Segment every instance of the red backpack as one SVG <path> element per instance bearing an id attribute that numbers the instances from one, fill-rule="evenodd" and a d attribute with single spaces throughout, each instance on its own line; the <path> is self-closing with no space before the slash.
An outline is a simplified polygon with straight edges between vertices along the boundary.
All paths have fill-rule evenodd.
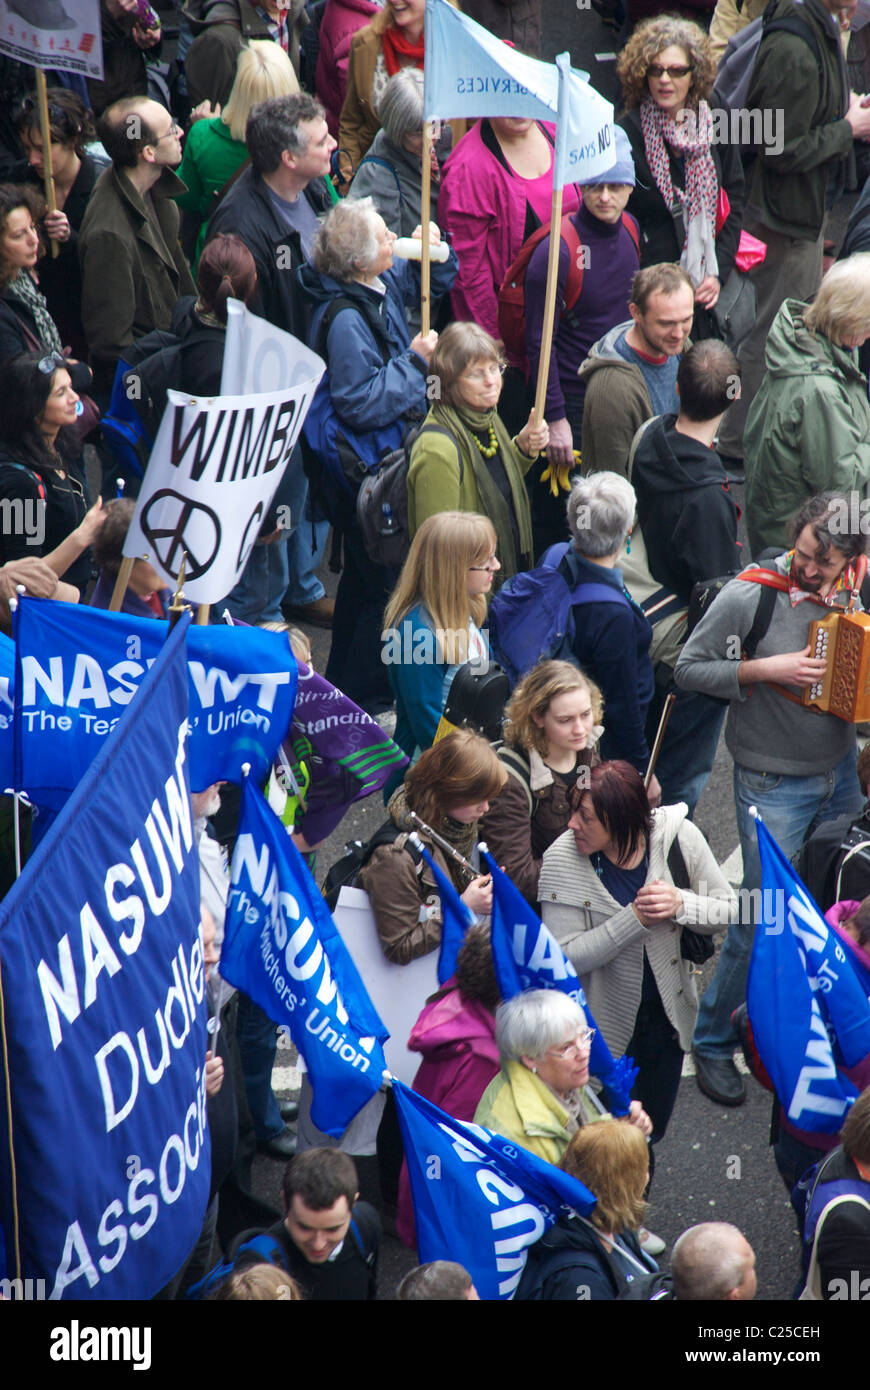
<path id="1" fill-rule="evenodd" d="M 508 352 L 516 358 L 526 360 L 526 329 L 525 278 L 530 259 L 537 246 L 549 235 L 551 225 L 548 221 L 527 238 L 506 274 L 498 294 L 498 322 L 499 334 Z M 575 306 L 582 290 L 584 271 L 581 243 L 571 213 L 562 217 L 560 231 L 561 237 L 568 247 L 569 263 L 563 301 L 559 313 L 560 318 L 569 313 Z M 623 211 L 621 219 L 639 252 L 639 233 L 635 219 Z"/>

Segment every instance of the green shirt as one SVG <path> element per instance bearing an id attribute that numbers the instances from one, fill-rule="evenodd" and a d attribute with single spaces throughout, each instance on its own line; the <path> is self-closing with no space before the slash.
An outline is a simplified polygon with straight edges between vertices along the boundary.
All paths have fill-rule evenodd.
<path id="1" fill-rule="evenodd" d="M 176 200 L 181 208 L 197 214 L 201 222 L 196 248 L 193 270 L 195 274 L 206 236 L 207 225 L 215 206 L 215 197 L 236 172 L 248 155 L 244 142 L 233 139 L 221 116 L 195 122 L 186 136 L 182 161 L 177 171 L 178 176 L 187 186 L 187 192 L 178 196 Z"/>

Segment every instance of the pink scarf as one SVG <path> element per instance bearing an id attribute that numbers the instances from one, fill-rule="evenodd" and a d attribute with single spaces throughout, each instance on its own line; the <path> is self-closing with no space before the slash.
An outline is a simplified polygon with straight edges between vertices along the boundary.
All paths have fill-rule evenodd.
<path id="1" fill-rule="evenodd" d="M 715 247 L 715 229 L 718 194 L 718 180 L 711 152 L 712 120 L 708 103 L 700 100 L 697 111 L 689 111 L 686 120 L 678 124 L 646 95 L 641 104 L 640 115 L 646 156 L 656 185 L 669 209 L 677 197 L 682 203 L 687 235 L 680 260 L 696 286 L 708 275 L 719 275 Z M 685 188 L 682 193 L 675 191 L 671 178 L 668 147 L 684 157 Z"/>

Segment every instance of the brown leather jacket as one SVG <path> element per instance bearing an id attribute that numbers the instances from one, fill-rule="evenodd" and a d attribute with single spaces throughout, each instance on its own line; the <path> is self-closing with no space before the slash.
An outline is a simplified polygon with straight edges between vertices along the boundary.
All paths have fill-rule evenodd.
<path id="1" fill-rule="evenodd" d="M 497 863 L 503 866 L 517 888 L 532 906 L 538 904 L 538 882 L 544 853 L 567 828 L 572 812 L 567 800 L 567 786 L 561 778 L 553 775 L 536 753 L 524 754 L 518 749 L 503 747 L 498 754 L 511 774 L 481 823 L 481 836 Z M 593 746 L 579 752 L 577 767 L 593 767 L 601 761 L 597 749 Z"/>

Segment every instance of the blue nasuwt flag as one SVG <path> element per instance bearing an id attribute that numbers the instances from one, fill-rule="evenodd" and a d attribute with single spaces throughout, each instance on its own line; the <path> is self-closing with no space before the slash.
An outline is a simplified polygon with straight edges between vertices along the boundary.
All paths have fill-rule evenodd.
<path id="1" fill-rule="evenodd" d="M 638 1073 L 631 1058 L 614 1059 L 606 1042 L 592 1015 L 575 969 L 556 940 L 510 879 L 497 865 L 484 846 L 480 845 L 481 857 L 492 875 L 493 903 L 491 922 L 491 945 L 496 977 L 503 999 L 507 1000 L 524 991 L 535 989 L 556 989 L 566 994 L 581 1006 L 591 1028 L 595 1029 L 589 1064 L 590 1072 L 602 1082 L 611 1113 L 619 1117 L 629 1114 L 632 1087 Z"/>
<path id="2" fill-rule="evenodd" d="M 323 1132 L 339 1138 L 358 1111 L 380 1089 L 386 1064 L 382 1045 L 389 1035 L 372 1004 L 353 961 L 306 864 L 250 775 L 243 782 L 240 824 L 233 856 L 221 959 L 221 977 L 250 996 L 276 1024 L 286 1027 L 305 1062 L 313 1092 L 312 1119 Z"/>
<path id="3" fill-rule="evenodd" d="M 108 741 L 103 743 L 82 781 L 0 906 L 0 950 L 4 1057 L 9 1086 L 0 1085 L 0 1228 L 5 1233 L 3 1277 L 45 1281 L 40 1298 L 148 1300 L 182 1267 L 199 1237 L 209 1196 L 211 1163 L 204 1071 L 208 1039 L 203 953 L 200 937 L 200 874 L 186 763 L 188 691 L 185 651 L 186 617 L 169 637 Z"/>
<path id="4" fill-rule="evenodd" d="M 442 917 L 442 935 L 438 966 L 438 985 L 443 985 L 455 973 L 456 959 L 467 929 L 477 920 L 473 912 L 462 900 L 452 883 L 439 867 L 427 850 L 420 844 L 420 850 L 435 879 L 441 901 Z"/>
<path id="5" fill-rule="evenodd" d="M 613 121 L 613 107 L 586 81 L 587 75 L 571 68 L 567 53 L 558 59 L 565 71 L 561 77 L 556 65 L 533 59 L 495 37 L 491 32 L 443 0 L 426 0 L 425 23 L 424 119 L 467 117 L 524 117 L 557 123 L 557 139 L 554 160 L 554 188 L 608 171 L 615 163 Z"/>
<path id="6" fill-rule="evenodd" d="M 14 780 L 13 732 L 13 698 L 15 655 L 15 643 L 5 633 L 0 633 L 0 796 L 5 790 L 13 788 Z"/>
<path id="7" fill-rule="evenodd" d="M 394 1078 L 393 1087 L 410 1180 L 420 1263 L 449 1259 L 467 1269 L 482 1300 L 510 1299 L 519 1284 L 529 1249 L 564 1212 L 572 1210 L 587 1216 L 597 1200 L 580 1181 L 492 1131 L 454 1118 Z"/>
<path id="8" fill-rule="evenodd" d="M 59 810 L 130 703 L 166 639 L 166 622 L 46 600 L 23 598 L 16 613 L 15 726 L 15 786 L 43 806 Z M 190 713 L 190 783 L 197 792 L 220 780 L 238 780 L 242 762 L 251 763 L 253 775 L 264 780 L 291 721 L 297 685 L 297 667 L 286 635 L 249 628 L 193 625 L 187 636 Z"/>
<path id="9" fill-rule="evenodd" d="M 854 1066 L 870 1053 L 870 1003 L 836 934 L 831 931 L 800 879 L 759 817 L 756 821 L 762 876 L 761 910 L 755 936 L 748 981 L 748 1011 L 758 1051 L 790 1121 L 800 1129 L 823 1133 L 837 1133 L 858 1092 L 837 1065 Z"/>

